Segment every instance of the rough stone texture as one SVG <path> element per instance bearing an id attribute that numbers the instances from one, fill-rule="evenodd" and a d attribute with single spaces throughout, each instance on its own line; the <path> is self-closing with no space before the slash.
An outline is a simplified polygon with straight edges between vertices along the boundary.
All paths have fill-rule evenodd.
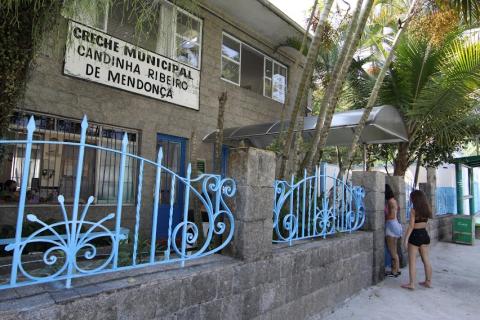
<path id="1" fill-rule="evenodd" d="M 251 260 L 260 259 L 270 255 L 272 250 L 272 230 L 273 226 L 272 217 L 274 197 L 275 157 L 274 153 L 252 148 L 242 148 L 233 150 L 230 155 L 229 168 L 229 172 L 232 178 L 234 178 L 237 184 L 237 195 L 232 202 L 232 211 L 234 212 L 235 226 L 234 240 L 227 252 L 235 257 L 245 260 Z"/>
<path id="2" fill-rule="evenodd" d="M 365 194 L 366 222 L 363 228 L 364 230 L 373 232 L 373 265 L 372 282 L 375 284 L 383 280 L 385 273 L 385 217 L 384 212 L 385 200 L 385 173 L 373 171 L 369 172 L 361 172 L 355 171 L 352 176 L 352 184 L 363 186 L 365 190 Z"/>
<path id="3" fill-rule="evenodd" d="M 29 287 L 30 291 L 17 289 L 6 290 L 0 298 L 0 319 L 9 319 L 190 319 L 301 319 L 313 316 L 328 307 L 337 304 L 362 289 L 372 285 L 372 232 L 358 232 L 352 234 L 335 236 L 324 240 L 306 241 L 289 246 L 281 245 L 275 246 L 271 256 L 253 261 L 242 261 L 219 255 L 188 263 L 184 269 L 174 266 L 155 266 L 139 270 L 119 272 L 90 278 L 74 280 L 72 289 L 55 288 L 49 285 Z"/>
<path id="4" fill-rule="evenodd" d="M 442 215 L 434 217 L 434 219 L 429 220 L 427 227 L 431 240 L 431 243 L 434 244 L 440 241 L 452 242 L 452 218 L 456 215 L 448 214 L 446 215 Z"/>

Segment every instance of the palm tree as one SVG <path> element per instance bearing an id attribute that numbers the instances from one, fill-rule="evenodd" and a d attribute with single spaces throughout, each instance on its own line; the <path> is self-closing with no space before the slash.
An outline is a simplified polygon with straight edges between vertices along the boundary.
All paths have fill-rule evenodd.
<path id="1" fill-rule="evenodd" d="M 403 22 L 399 23 L 400 27 L 395 37 L 391 46 L 391 50 L 386 57 L 386 59 L 378 75 L 364 111 L 360 120 L 355 130 L 351 146 L 348 152 L 346 162 L 349 164 L 356 150 L 359 140 L 368 118 L 376 102 L 385 77 L 395 54 L 395 48 L 400 42 L 401 37 L 408 24 L 414 15 L 417 7 L 418 0 L 414 0 L 411 5 L 406 17 Z M 338 175 L 343 178 L 344 169 L 342 169 Z"/>
<path id="2" fill-rule="evenodd" d="M 290 151 L 291 151 L 294 137 L 294 130 L 297 118 L 301 108 L 305 105 L 307 98 L 307 92 L 310 85 L 316 59 L 322 43 L 324 27 L 333 4 L 334 0 L 325 0 L 325 2 L 317 24 L 315 33 L 308 51 L 303 71 L 300 76 L 299 83 L 295 96 L 293 109 L 290 118 L 290 123 L 287 132 L 283 148 L 281 165 L 279 178 L 283 178 L 286 170 L 286 162 L 289 157 Z"/>
<path id="3" fill-rule="evenodd" d="M 424 146 L 433 143 L 448 145 L 462 137 L 468 136 L 475 104 L 473 95 L 480 87 L 480 43 L 463 39 L 460 32 L 456 31 L 446 36 L 442 44 L 433 46 L 427 39 L 412 36 L 408 33 L 402 38 L 396 51 L 396 56 L 379 97 L 380 103 L 395 105 L 399 108 L 404 117 L 410 141 L 404 143 L 400 143 L 394 163 L 395 169 L 394 175 L 403 176 L 411 163 L 421 155 L 421 151 Z"/>
<path id="4" fill-rule="evenodd" d="M 467 24 L 471 25 L 478 24 L 480 19 L 480 2 L 477 0 L 436 0 L 437 5 L 441 8 L 446 7 L 450 7 L 455 9 L 459 13 L 461 17 Z"/>

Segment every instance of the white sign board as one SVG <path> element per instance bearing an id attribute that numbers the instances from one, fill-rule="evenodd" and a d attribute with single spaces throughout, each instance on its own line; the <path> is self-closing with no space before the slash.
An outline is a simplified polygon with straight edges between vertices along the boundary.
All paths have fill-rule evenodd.
<path id="1" fill-rule="evenodd" d="M 197 110 L 199 109 L 199 93 L 200 71 L 191 67 L 139 47 L 70 20 L 63 74 L 95 82 L 124 90 Z"/>

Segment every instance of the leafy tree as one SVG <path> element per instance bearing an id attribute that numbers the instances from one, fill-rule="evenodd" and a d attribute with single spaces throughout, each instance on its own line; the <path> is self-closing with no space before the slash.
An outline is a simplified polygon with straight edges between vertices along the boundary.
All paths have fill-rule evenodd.
<path id="1" fill-rule="evenodd" d="M 380 99 L 382 103 L 398 106 L 404 117 L 409 137 L 409 142 L 399 144 L 395 160 L 395 175 L 403 176 L 411 163 L 424 155 L 428 159 L 434 159 L 439 156 L 451 154 L 456 147 L 468 138 L 477 126 L 478 117 L 474 114 L 476 101 L 473 95 L 480 86 L 480 44 L 462 39 L 458 31 L 454 31 L 447 35 L 441 44 L 435 45 L 422 37 L 416 37 L 410 33 L 404 36 L 396 52 L 396 58 L 380 94 Z"/>

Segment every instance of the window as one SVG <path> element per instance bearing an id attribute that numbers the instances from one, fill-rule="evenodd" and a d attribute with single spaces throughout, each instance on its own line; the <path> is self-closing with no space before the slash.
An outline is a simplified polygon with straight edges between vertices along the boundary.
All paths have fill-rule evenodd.
<path id="1" fill-rule="evenodd" d="M 287 68 L 274 60 L 229 35 L 224 33 L 222 43 L 221 64 L 222 68 L 221 75 L 222 79 L 258 93 L 284 104 L 285 99 L 287 79 Z"/>
<path id="2" fill-rule="evenodd" d="M 111 6 L 108 11 L 104 8 L 100 8 L 93 13 L 85 12 L 76 15 L 73 19 L 88 25 L 102 30 L 111 35 L 149 50 L 199 69 L 201 64 L 201 52 L 202 20 L 170 3 L 163 2 L 154 6 L 158 11 L 158 15 L 154 15 L 141 26 L 137 26 L 138 14 L 134 9 L 130 7 L 123 1 L 116 0 L 112 2 Z"/>
<path id="3" fill-rule="evenodd" d="M 222 78 L 229 81 L 239 85 L 240 83 L 240 50 L 241 44 L 237 41 L 230 37 L 223 34 L 222 51 Z"/>
<path id="4" fill-rule="evenodd" d="M 75 146 L 51 144 L 33 144 L 28 181 L 27 202 L 31 204 L 40 204 L 57 203 L 57 195 L 64 195 L 66 203 L 72 203 L 75 190 L 75 179 L 79 148 Z M 120 162 L 119 154 L 91 148 L 85 148 L 80 197 L 81 203 L 85 203 L 90 195 L 95 197 L 95 203 L 102 204 L 115 204 L 118 192 L 118 181 Z M 81 129 L 80 121 L 42 115 L 34 115 L 36 120 L 35 140 L 79 142 Z M 113 149 L 120 149 L 125 130 L 129 138 L 128 153 L 136 154 L 138 147 L 138 132 L 93 123 L 89 123 L 87 131 L 87 143 Z M 0 165 L 0 182 L 4 184 L 9 180 L 14 180 L 18 188 L 22 177 L 22 171 L 24 164 L 25 144 L 6 146 L 6 159 Z M 123 199 L 125 203 L 134 203 L 135 196 L 134 189 L 137 170 L 136 160 L 127 157 L 126 162 Z M 26 135 L 26 125 L 31 114 L 17 112 L 11 119 L 8 138 L 24 140 Z M 16 202 L 18 199 L 13 198 L 9 199 L 2 197 L 0 203 Z"/>

